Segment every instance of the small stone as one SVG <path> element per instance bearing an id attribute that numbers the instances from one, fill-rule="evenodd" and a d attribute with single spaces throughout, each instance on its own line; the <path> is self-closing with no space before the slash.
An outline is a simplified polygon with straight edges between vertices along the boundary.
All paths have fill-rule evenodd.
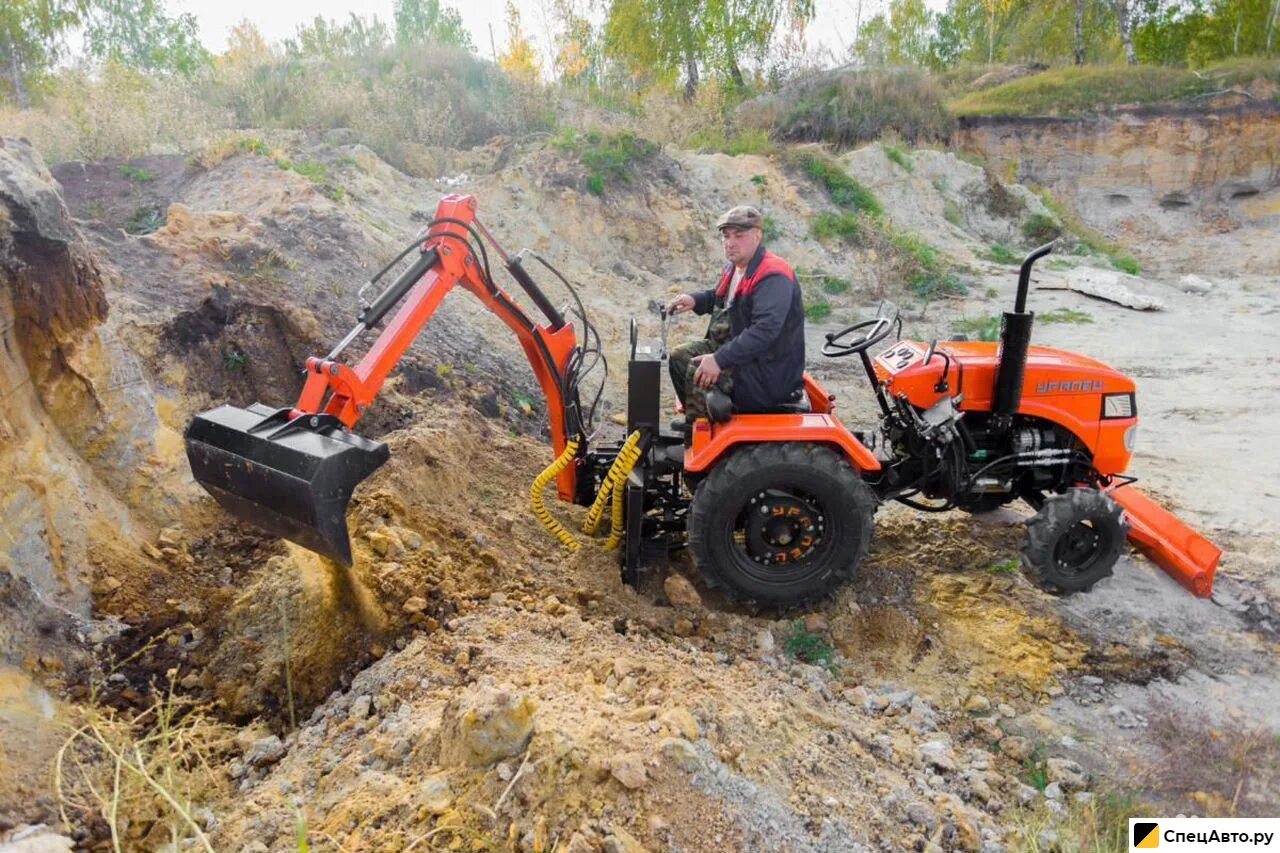
<path id="1" fill-rule="evenodd" d="M 659 749 L 664 758 L 675 766 L 688 771 L 696 770 L 700 765 L 700 758 L 693 744 L 683 738 L 673 737 L 662 738 L 659 744 Z"/>
<path id="2" fill-rule="evenodd" d="M 402 606 L 402 610 L 405 614 L 412 615 L 422 613 L 427 607 L 427 602 L 422 596 L 412 596 L 405 600 Z"/>
<path id="3" fill-rule="evenodd" d="M 1030 758 L 1033 752 L 1032 742 L 1023 737 L 1009 734 L 999 741 L 1000 751 L 1015 761 L 1024 761 Z"/>
<path id="4" fill-rule="evenodd" d="M 443 714 L 441 762 L 450 765 L 485 766 L 501 759 L 517 755 L 522 752 L 532 734 L 535 705 L 532 699 L 509 685 L 495 685 L 492 678 L 485 678 L 448 701 Z"/>
<path id="5" fill-rule="evenodd" d="M 647 774 L 642 755 L 637 752 L 629 752 L 614 756 L 610 761 L 609 767 L 611 776 L 628 789 L 636 789 L 642 787 L 647 781 Z"/>
<path id="6" fill-rule="evenodd" d="M 433 815 L 439 815 L 449 810 L 454 802 L 454 796 L 446 775 L 438 773 L 425 778 L 421 784 L 421 803 Z"/>
<path id="7" fill-rule="evenodd" d="M 907 806 L 906 815 L 909 822 L 927 832 L 931 832 L 938 824 L 938 817 L 928 806 L 919 802 L 913 802 Z"/>
<path id="8" fill-rule="evenodd" d="M 823 616 L 819 613 L 810 613 L 805 616 L 803 622 L 805 630 L 812 634 L 818 634 L 825 633 L 828 629 L 828 624 Z"/>
<path id="9" fill-rule="evenodd" d="M 244 758 L 249 765 L 260 768 L 274 764 L 281 760 L 287 753 L 287 749 L 277 735 L 271 735 L 255 741 L 245 753 Z"/>
<path id="10" fill-rule="evenodd" d="M 888 696 L 879 693 L 879 695 L 871 696 L 866 699 L 864 703 L 864 707 L 868 712 L 877 713 L 885 711 L 890 703 Z"/>
<path id="11" fill-rule="evenodd" d="M 670 730 L 689 741 L 695 741 L 699 736 L 700 732 L 698 724 L 692 714 L 683 707 L 673 707 L 662 713 L 658 720 Z"/>
<path id="12" fill-rule="evenodd" d="M 511 780 L 514 774 L 514 771 L 511 765 L 507 762 L 503 761 L 498 763 L 496 767 L 496 771 L 498 776 L 501 781 L 507 782 Z"/>
<path id="13" fill-rule="evenodd" d="M 1087 775 L 1082 766 L 1074 760 L 1059 758 L 1051 758 L 1046 761 L 1047 778 L 1051 781 L 1059 783 L 1065 790 L 1081 790 L 1087 786 Z"/>
<path id="14" fill-rule="evenodd" d="M 143 542 L 141 545 L 142 552 L 148 557 L 158 561 L 163 559 L 163 555 L 159 548 L 148 542 Z"/>
<path id="15" fill-rule="evenodd" d="M 944 772 L 954 772 L 956 768 L 956 760 L 951 748 L 947 743 L 940 741 L 930 741 L 921 745 L 919 752 L 921 757 L 924 762 Z"/>
<path id="16" fill-rule="evenodd" d="M 678 574 L 671 574 L 664 581 L 664 591 L 668 600 L 673 607 L 691 610 L 696 610 L 702 607 L 701 597 L 691 582 L 683 576 Z"/>
<path id="17" fill-rule="evenodd" d="M 621 828 L 615 827 L 610 834 L 605 837 L 603 844 L 603 853 L 648 853 L 647 849 L 635 838 Z"/>
<path id="18" fill-rule="evenodd" d="M 966 699 L 963 707 L 965 711 L 973 713 L 984 713 L 990 710 L 991 706 L 990 700 L 984 695 L 977 693 L 973 693 Z"/>
<path id="19" fill-rule="evenodd" d="M 1059 837 L 1057 832 L 1052 829 L 1043 829 L 1038 832 L 1036 836 L 1037 849 L 1048 851 L 1057 849 L 1059 845 Z"/>
<path id="20" fill-rule="evenodd" d="M 755 646 L 759 654 L 764 655 L 771 655 L 775 652 L 776 645 L 773 633 L 767 629 L 761 629 L 755 636 Z"/>
<path id="21" fill-rule="evenodd" d="M 1010 719 L 1016 716 L 1017 714 L 1016 710 L 1011 705 L 1004 703 L 1000 703 L 996 708 L 1002 717 Z"/>
<path id="22" fill-rule="evenodd" d="M 1087 805 L 1093 802 L 1095 797 L 1093 793 L 1086 791 L 1078 791 L 1073 796 L 1073 800 L 1080 805 Z"/>
<path id="23" fill-rule="evenodd" d="M 673 632 L 676 636 L 683 637 L 687 637 L 693 635 L 694 627 L 692 621 L 687 618 L 683 618 L 676 619 L 673 625 Z"/>
<path id="24" fill-rule="evenodd" d="M 348 715 L 350 719 L 360 720 L 366 718 L 370 715 L 372 708 L 372 697 L 367 694 L 362 694 L 352 701 Z"/>
<path id="25" fill-rule="evenodd" d="M 1052 800 L 1057 800 L 1062 798 L 1063 794 L 1061 783 L 1057 782 L 1051 782 L 1044 788 L 1044 794 L 1047 799 Z"/>
<path id="26" fill-rule="evenodd" d="M 626 718 L 628 721 L 641 722 L 652 720 L 656 717 L 661 709 L 656 705 L 644 705 L 638 707 L 627 713 Z"/>
<path id="27" fill-rule="evenodd" d="M 580 833 L 575 832 L 570 838 L 565 849 L 565 853 L 597 853 L 596 849 L 585 836 Z"/>

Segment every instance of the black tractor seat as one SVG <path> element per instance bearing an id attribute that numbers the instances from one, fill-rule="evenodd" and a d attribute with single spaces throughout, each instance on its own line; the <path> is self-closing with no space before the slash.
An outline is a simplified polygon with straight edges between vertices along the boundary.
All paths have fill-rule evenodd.
<path id="1" fill-rule="evenodd" d="M 717 388 L 708 389 L 706 396 L 709 419 L 714 423 L 722 423 L 727 421 L 735 414 L 805 414 L 811 411 L 810 401 L 802 385 L 791 393 L 786 400 L 775 406 L 761 410 L 746 411 L 736 408 L 732 398 Z"/>

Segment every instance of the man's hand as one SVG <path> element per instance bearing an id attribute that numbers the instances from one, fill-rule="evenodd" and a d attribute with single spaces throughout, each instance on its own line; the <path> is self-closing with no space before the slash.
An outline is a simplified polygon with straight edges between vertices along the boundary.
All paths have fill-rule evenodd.
<path id="1" fill-rule="evenodd" d="M 680 294 L 672 299 L 666 306 L 667 314 L 672 315 L 689 312 L 693 310 L 695 306 L 695 302 L 694 297 L 688 294 Z"/>
<path id="2" fill-rule="evenodd" d="M 694 382 L 697 387 L 704 389 L 710 389 L 719 379 L 722 371 L 713 355 L 701 355 L 693 357 L 693 362 L 698 365 L 694 377 Z"/>

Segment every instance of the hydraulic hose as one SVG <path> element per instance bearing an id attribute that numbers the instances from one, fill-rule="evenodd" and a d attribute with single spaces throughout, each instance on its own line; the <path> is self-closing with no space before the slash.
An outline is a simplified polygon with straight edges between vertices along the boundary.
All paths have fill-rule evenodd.
<path id="1" fill-rule="evenodd" d="M 625 445 L 620 451 L 614 467 L 621 463 L 613 485 L 612 496 L 611 530 L 604 547 L 608 551 L 615 550 L 621 543 L 625 528 L 624 518 L 625 500 L 625 490 L 628 479 L 642 453 L 638 445 L 639 431 L 632 435 L 637 441 L 629 447 Z"/>
<path id="2" fill-rule="evenodd" d="M 588 512 L 582 528 L 583 532 L 589 535 L 596 533 L 605 511 L 613 494 L 615 485 L 620 477 L 624 481 L 639 454 L 637 448 L 642 434 L 637 430 L 625 440 L 603 481 L 600 489 Z M 625 472 L 622 470 L 625 464 L 625 459 L 634 452 L 634 458 Z"/>
<path id="3" fill-rule="evenodd" d="M 546 530 L 572 552 L 580 548 L 580 542 L 550 514 L 545 505 L 543 494 L 547 486 L 551 482 L 574 461 L 579 444 L 576 440 L 569 440 L 566 445 L 565 449 L 555 461 L 538 475 L 531 488 L 531 504 L 534 515 Z"/>

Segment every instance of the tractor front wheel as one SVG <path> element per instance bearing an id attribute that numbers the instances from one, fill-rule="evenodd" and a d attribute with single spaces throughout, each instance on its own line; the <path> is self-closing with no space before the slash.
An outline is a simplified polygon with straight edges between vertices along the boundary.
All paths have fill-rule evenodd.
<path id="1" fill-rule="evenodd" d="M 795 442 L 749 445 L 715 466 L 699 485 L 693 499 L 689 519 L 690 547 L 707 584 L 721 589 L 731 599 L 778 610 L 799 606 L 827 595 L 854 575 L 870 546 L 876 497 L 840 454 L 827 447 Z"/>
<path id="2" fill-rule="evenodd" d="M 1109 496 L 1093 488 L 1072 488 L 1065 493 L 1046 498 L 1036 514 L 1027 521 L 1027 532 L 1019 552 L 1022 566 L 1048 591 L 1064 593 L 1087 591 L 1098 581 L 1110 575 L 1124 547 L 1128 531 L 1121 509 Z"/>

